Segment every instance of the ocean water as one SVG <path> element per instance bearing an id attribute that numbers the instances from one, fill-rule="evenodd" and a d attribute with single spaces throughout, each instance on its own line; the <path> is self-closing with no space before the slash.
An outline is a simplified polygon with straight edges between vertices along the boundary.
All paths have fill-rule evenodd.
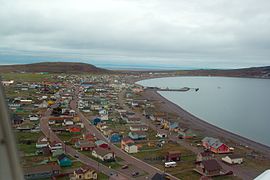
<path id="1" fill-rule="evenodd" d="M 145 80 L 137 82 L 139 84 L 145 86 L 152 86 L 164 88 L 180 88 L 184 87 L 199 88 L 199 91 L 192 90 L 185 92 L 170 92 L 166 91 L 158 92 L 165 98 L 180 106 L 187 111 L 205 121 L 234 133 L 261 143 L 270 146 L 270 79 L 239 78 L 217 77 L 171 77 L 169 78 L 161 78 Z"/>

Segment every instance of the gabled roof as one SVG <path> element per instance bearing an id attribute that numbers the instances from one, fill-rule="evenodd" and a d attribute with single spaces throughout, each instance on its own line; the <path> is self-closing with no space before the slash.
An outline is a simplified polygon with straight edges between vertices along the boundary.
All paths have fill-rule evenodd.
<path id="1" fill-rule="evenodd" d="M 94 142 L 96 143 L 95 144 L 98 146 L 104 144 L 109 144 L 102 140 L 98 140 Z"/>
<path id="2" fill-rule="evenodd" d="M 222 168 L 218 162 L 216 161 L 218 160 L 212 159 L 210 160 L 205 160 L 201 162 L 204 167 L 207 171 L 210 171 L 221 170 Z"/>
<path id="3" fill-rule="evenodd" d="M 60 155 L 56 158 L 60 161 L 65 158 L 70 159 L 64 154 L 62 154 Z"/>
<path id="4" fill-rule="evenodd" d="M 98 147 L 93 150 L 93 151 L 97 152 L 95 153 L 102 156 L 104 156 L 110 153 L 113 153 L 111 150 Z"/>
<path id="5" fill-rule="evenodd" d="M 218 148 L 222 145 L 224 144 L 218 139 L 211 137 L 205 137 L 202 141 L 202 142 L 206 142 L 207 143 L 211 146 L 216 149 Z"/>

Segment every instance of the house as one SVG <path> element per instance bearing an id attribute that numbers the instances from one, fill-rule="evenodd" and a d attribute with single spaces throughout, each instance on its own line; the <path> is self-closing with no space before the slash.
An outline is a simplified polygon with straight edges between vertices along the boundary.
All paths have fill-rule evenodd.
<path id="1" fill-rule="evenodd" d="M 107 115 L 108 113 L 108 111 L 104 109 L 100 109 L 102 110 L 99 110 L 99 115 Z"/>
<path id="2" fill-rule="evenodd" d="M 136 117 L 128 117 L 126 120 L 127 123 L 130 124 L 140 124 L 141 122 L 140 118 Z"/>
<path id="3" fill-rule="evenodd" d="M 167 153 L 165 157 L 166 161 L 180 161 L 181 157 L 181 152 L 179 151 L 171 151 L 167 152 Z"/>
<path id="4" fill-rule="evenodd" d="M 29 115 L 29 120 L 32 121 L 38 121 L 39 119 L 38 115 Z"/>
<path id="5" fill-rule="evenodd" d="M 227 163 L 232 165 L 233 164 L 239 164 L 243 163 L 243 157 L 239 155 L 229 155 L 227 156 L 222 158 L 222 162 L 223 161 Z"/>
<path id="6" fill-rule="evenodd" d="M 41 150 L 42 155 L 45 156 L 51 156 L 52 155 L 49 147 L 47 145 L 45 148 L 44 146 Z"/>
<path id="7" fill-rule="evenodd" d="M 174 131 L 174 132 L 178 131 L 179 127 L 179 122 L 170 122 L 169 125 L 169 131 Z"/>
<path id="8" fill-rule="evenodd" d="M 144 131 L 138 131 L 134 132 L 129 132 L 128 135 L 131 139 L 136 140 L 140 140 L 145 139 L 147 135 L 146 134 Z"/>
<path id="9" fill-rule="evenodd" d="M 101 140 L 96 140 L 98 141 L 95 141 L 96 146 L 101 148 L 105 148 L 103 149 L 109 148 L 109 146 L 105 141 Z"/>
<path id="10" fill-rule="evenodd" d="M 213 154 L 209 151 L 206 151 L 198 153 L 196 158 L 196 162 L 199 162 L 207 160 L 213 159 Z"/>
<path id="11" fill-rule="evenodd" d="M 100 115 L 100 119 L 103 121 L 105 121 L 109 120 L 109 118 L 108 114 L 104 114 L 106 115 Z"/>
<path id="12" fill-rule="evenodd" d="M 83 139 L 90 141 L 95 141 L 96 139 L 96 138 L 92 133 L 88 132 L 87 132 L 83 134 Z"/>
<path id="13" fill-rule="evenodd" d="M 114 152 L 111 151 L 111 150 L 98 147 L 94 149 L 93 148 L 92 155 L 93 156 L 103 161 L 113 161 L 115 160 L 115 156 Z"/>
<path id="14" fill-rule="evenodd" d="M 118 133 L 114 133 L 110 136 L 109 140 L 110 138 L 110 142 L 115 143 L 122 141 L 121 140 L 121 135 L 118 134 Z"/>
<path id="15" fill-rule="evenodd" d="M 83 167 L 81 167 L 75 170 L 73 174 L 74 175 L 74 179 L 79 180 L 94 180 L 98 179 L 98 177 L 97 172 L 93 169 L 87 166 Z"/>
<path id="16" fill-rule="evenodd" d="M 202 141 L 202 145 L 207 149 L 208 149 L 213 152 L 219 154 L 225 153 L 229 153 L 230 151 L 229 147 L 225 144 L 223 143 L 218 139 L 210 137 L 205 137 Z"/>
<path id="17" fill-rule="evenodd" d="M 156 173 L 151 179 L 152 180 L 170 180 L 170 177 L 169 177 L 165 174 Z"/>
<path id="18" fill-rule="evenodd" d="M 57 150 L 63 150 L 62 143 L 60 142 L 53 142 L 49 144 L 49 149 L 50 147 L 51 152 L 53 152 Z"/>
<path id="19" fill-rule="evenodd" d="M 61 167 L 70 167 L 72 165 L 72 161 L 64 154 L 61 154 L 61 155 L 57 157 L 57 162 L 60 166 Z"/>
<path id="20" fill-rule="evenodd" d="M 96 119 L 93 119 L 92 123 L 94 124 L 92 125 L 96 125 L 100 123 L 101 123 L 101 119 L 99 118 L 94 118 Z"/>
<path id="21" fill-rule="evenodd" d="M 183 128 L 185 129 L 180 129 L 178 132 L 178 137 L 182 139 L 188 139 L 192 138 L 196 136 L 191 129 L 187 128 Z"/>
<path id="22" fill-rule="evenodd" d="M 134 143 L 127 143 L 129 144 L 125 144 L 124 150 L 128 153 L 131 153 L 129 154 L 133 153 L 137 153 L 138 151 L 138 146 Z"/>
<path id="23" fill-rule="evenodd" d="M 64 120 L 64 123 L 63 121 L 62 126 L 69 126 L 74 125 L 74 124 L 73 120 Z"/>
<path id="24" fill-rule="evenodd" d="M 125 150 L 125 148 L 126 144 L 133 143 L 134 143 L 134 141 L 128 137 L 124 137 L 123 139 L 122 137 L 121 144 L 121 149 L 124 150 Z"/>
<path id="25" fill-rule="evenodd" d="M 142 124 L 138 125 L 130 125 L 130 131 L 148 131 L 148 126 L 144 125 L 140 125 Z"/>
<path id="26" fill-rule="evenodd" d="M 195 171 L 199 172 L 201 175 L 206 176 L 215 176 L 220 175 L 222 171 L 222 167 L 220 165 L 217 161 L 218 160 L 212 159 L 211 160 L 207 160 L 203 161 L 202 162 L 197 164 L 196 167 Z"/>
<path id="27" fill-rule="evenodd" d="M 24 169 L 24 177 L 26 180 L 41 179 L 52 178 L 50 177 L 56 176 L 60 174 L 60 170 L 61 170 L 60 166 L 56 164 L 46 164 L 44 165 L 35 166 L 33 167 Z"/>
<path id="28" fill-rule="evenodd" d="M 81 132 L 81 128 L 77 126 L 71 126 L 73 127 L 69 127 L 68 130 L 70 133 L 79 134 Z"/>
<path id="29" fill-rule="evenodd" d="M 76 142 L 75 145 L 76 148 L 80 148 L 82 152 L 83 151 L 92 151 L 96 146 L 96 144 L 94 142 L 86 140 L 80 140 Z"/>
<path id="30" fill-rule="evenodd" d="M 166 138 L 167 137 L 167 133 L 165 132 L 158 131 L 156 135 L 156 137 L 162 138 Z"/>
<path id="31" fill-rule="evenodd" d="M 41 136 L 37 141 L 36 144 L 36 148 L 40 148 L 47 147 L 49 143 L 47 138 L 45 136 Z"/>

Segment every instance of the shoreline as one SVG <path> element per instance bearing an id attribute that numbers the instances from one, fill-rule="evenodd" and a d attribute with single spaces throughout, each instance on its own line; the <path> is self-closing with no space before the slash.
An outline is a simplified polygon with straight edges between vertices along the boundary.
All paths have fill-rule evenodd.
<path id="1" fill-rule="evenodd" d="M 197 117 L 189 112 L 185 110 L 180 106 L 170 101 L 161 95 L 156 91 L 150 90 L 145 90 L 143 93 L 143 97 L 151 100 L 164 102 L 165 103 L 160 103 L 160 110 L 162 111 L 174 113 L 187 123 L 189 128 L 193 129 L 194 131 L 198 130 L 202 132 L 202 134 L 206 135 L 207 136 L 212 136 L 217 138 L 221 138 L 226 140 L 230 140 L 233 142 L 243 146 L 243 145 L 247 146 L 252 149 L 252 150 L 257 151 L 266 156 L 270 159 L 270 147 L 268 146 L 244 137 L 242 136 L 226 130 L 214 125 L 207 122 Z"/>

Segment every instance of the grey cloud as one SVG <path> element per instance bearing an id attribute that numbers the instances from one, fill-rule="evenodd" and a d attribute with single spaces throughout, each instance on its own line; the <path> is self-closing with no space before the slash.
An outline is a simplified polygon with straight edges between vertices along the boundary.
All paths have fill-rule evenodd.
<path id="1" fill-rule="evenodd" d="M 51 55 L 59 53 L 68 56 L 68 55 L 81 58 L 98 59 L 112 61 L 118 58 L 133 61 L 137 60 L 143 62 L 147 59 L 152 62 L 182 64 L 200 64 L 205 67 L 210 63 L 220 67 L 231 64 L 245 66 L 257 64 L 262 65 L 269 65 L 270 47 L 270 2 L 266 0 L 257 1 L 253 0 L 218 0 L 214 1 L 210 0 L 201 1 L 193 0 L 188 1 L 176 0 L 167 1 L 159 0 L 138 1 L 134 0 L 110 0 L 90 1 L 82 0 L 78 1 L 64 0 L 52 1 L 54 0 L 42 1 L 31 0 L 25 1 L 19 0 L 1 2 L 0 11 L 0 22 L 3 26 L 0 30 L 0 50 L 7 49 L 21 51 L 28 51 L 35 55 L 44 52 Z"/>

